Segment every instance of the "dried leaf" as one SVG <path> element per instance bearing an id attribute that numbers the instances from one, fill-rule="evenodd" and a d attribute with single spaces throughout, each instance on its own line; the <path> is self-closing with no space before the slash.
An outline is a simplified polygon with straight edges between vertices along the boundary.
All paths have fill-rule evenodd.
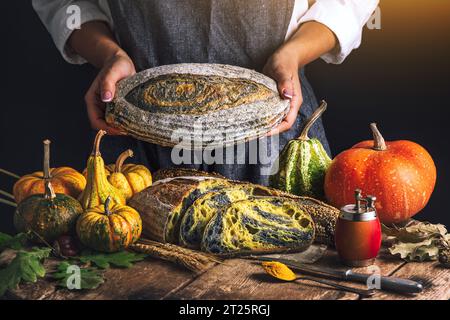
<path id="1" fill-rule="evenodd" d="M 440 249 L 448 244 L 450 237 L 445 226 L 441 224 L 432 224 L 428 222 L 421 222 L 413 220 L 404 227 L 400 228 L 394 226 L 390 228 L 383 225 L 383 233 L 385 241 L 391 244 L 391 245 L 388 249 L 392 255 L 396 255 L 403 259 L 410 261 L 433 261 L 438 259 Z"/>
<path id="2" fill-rule="evenodd" d="M 399 255 L 403 259 L 411 261 L 421 261 L 437 260 L 439 250 L 433 239 L 428 239 L 418 243 L 398 242 L 388 249 L 392 255 Z"/>
<path id="3" fill-rule="evenodd" d="M 396 227 L 388 227 L 383 225 L 383 232 L 389 242 L 393 240 L 403 242 L 418 243 L 423 241 L 427 239 L 438 237 L 446 235 L 447 231 L 445 226 L 441 224 L 433 224 L 426 222 L 413 221 L 413 222 L 404 227 L 400 228 Z"/>

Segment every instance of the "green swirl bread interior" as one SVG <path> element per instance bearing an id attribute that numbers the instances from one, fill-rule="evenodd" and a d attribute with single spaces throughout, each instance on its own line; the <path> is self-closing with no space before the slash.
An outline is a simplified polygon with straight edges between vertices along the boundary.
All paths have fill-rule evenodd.
<path id="1" fill-rule="evenodd" d="M 310 215 L 304 212 L 294 201 L 277 197 L 252 197 L 247 200 L 236 201 L 221 210 L 210 220 L 205 229 L 201 245 L 202 250 L 210 253 L 230 255 L 237 253 L 254 252 L 270 252 L 292 250 L 299 251 L 305 249 L 314 241 L 315 229 L 314 223 Z"/>

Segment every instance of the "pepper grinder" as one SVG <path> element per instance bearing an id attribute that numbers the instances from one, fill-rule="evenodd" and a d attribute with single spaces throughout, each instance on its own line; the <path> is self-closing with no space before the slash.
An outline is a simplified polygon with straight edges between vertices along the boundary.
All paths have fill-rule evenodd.
<path id="1" fill-rule="evenodd" d="M 355 204 L 350 204 L 341 208 L 341 212 L 336 224 L 335 241 L 335 245 L 340 258 L 343 264 L 354 267 L 359 267 L 371 265 L 377 256 L 381 246 L 381 225 L 376 213 L 375 205 L 376 197 L 369 195 L 363 199 L 361 190 L 357 189 L 355 192 Z"/>

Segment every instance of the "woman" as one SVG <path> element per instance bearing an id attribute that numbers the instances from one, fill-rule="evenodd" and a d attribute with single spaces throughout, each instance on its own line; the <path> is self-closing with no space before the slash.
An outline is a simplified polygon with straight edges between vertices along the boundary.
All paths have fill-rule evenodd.
<path id="1" fill-rule="evenodd" d="M 104 103 L 113 100 L 117 81 L 132 75 L 137 71 L 161 65 L 177 63 L 220 63 L 241 66 L 262 72 L 276 80 L 281 98 L 290 99 L 290 111 L 281 124 L 271 133 L 279 138 L 278 151 L 291 139 L 298 136 L 305 120 L 317 106 L 317 101 L 303 71 L 303 66 L 320 57 L 331 63 L 341 63 L 352 50 L 359 46 L 363 27 L 378 4 L 378 0 L 208 0 L 97 0 L 83 1 L 33 0 L 33 6 L 52 35 L 57 47 L 68 62 L 81 64 L 87 61 L 100 69 L 85 97 L 89 119 L 93 129 L 103 129 L 112 135 L 122 135 L 117 129 L 108 126 L 104 119 Z M 123 136 L 109 138 L 103 145 L 103 155 L 109 163 L 122 151 L 128 148 L 134 149 L 139 159 L 153 170 L 172 166 L 171 149 L 141 142 Z M 188 164 L 194 168 L 221 173 L 230 178 L 266 184 L 268 177 L 263 170 L 271 166 L 278 153 L 273 152 L 268 163 L 250 164 L 251 155 L 246 154 L 244 164 Z M 66 8 L 70 5 L 76 5 L 80 8 L 81 28 L 74 31 L 69 29 L 66 23 L 72 12 Z M 322 124 L 319 120 L 309 133 L 321 140 L 325 148 L 329 150 Z"/>

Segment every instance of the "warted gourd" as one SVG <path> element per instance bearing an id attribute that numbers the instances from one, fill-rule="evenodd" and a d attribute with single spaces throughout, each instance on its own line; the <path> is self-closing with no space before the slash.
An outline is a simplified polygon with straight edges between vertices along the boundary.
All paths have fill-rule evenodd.
<path id="1" fill-rule="evenodd" d="M 18 205 L 14 215 L 14 225 L 19 232 L 33 231 L 32 239 L 38 242 L 46 241 L 51 242 L 55 240 L 61 235 L 69 233 L 73 231 L 78 217 L 82 214 L 83 210 L 79 202 L 70 196 L 63 194 L 56 194 L 49 179 L 45 181 L 45 192 L 42 194 L 36 194 L 27 198 Z"/>
<path id="2" fill-rule="evenodd" d="M 289 141 L 281 153 L 278 159 L 279 169 L 277 173 L 270 178 L 270 185 L 281 190 L 297 195 L 319 198 L 323 198 L 324 194 L 323 187 L 325 174 L 331 163 L 331 160 L 319 140 L 315 138 L 308 138 L 308 132 L 312 126 L 327 108 L 327 103 L 324 100 L 307 122 L 299 138 Z"/>
<path id="3" fill-rule="evenodd" d="M 76 170 L 69 167 L 50 168 L 50 140 L 43 141 L 44 149 L 43 171 L 34 172 L 34 173 L 23 176 L 16 182 L 13 188 L 13 192 L 15 200 L 18 203 L 30 196 L 36 194 L 43 194 L 45 191 L 45 181 L 50 181 L 56 193 L 66 194 L 76 198 L 78 197 L 86 185 L 86 180 L 84 176 Z"/>
<path id="4" fill-rule="evenodd" d="M 78 219 L 76 228 L 78 237 L 83 244 L 93 249 L 104 252 L 112 252 L 119 251 L 126 248 L 131 244 L 137 241 L 141 235 L 142 227 L 142 222 L 139 213 L 132 208 L 121 204 L 110 204 L 112 198 L 107 197 L 104 205 L 100 205 L 94 208 L 89 209 Z"/>
<path id="5" fill-rule="evenodd" d="M 124 194 L 110 183 L 107 178 L 104 162 L 99 151 L 101 139 L 107 133 L 101 129 L 97 134 L 95 138 L 92 154 L 90 156 L 87 163 L 87 183 L 86 187 L 80 196 L 80 201 L 84 209 L 92 208 L 104 204 L 107 198 L 110 197 L 110 201 L 115 204 L 125 204 L 126 200 Z"/>

